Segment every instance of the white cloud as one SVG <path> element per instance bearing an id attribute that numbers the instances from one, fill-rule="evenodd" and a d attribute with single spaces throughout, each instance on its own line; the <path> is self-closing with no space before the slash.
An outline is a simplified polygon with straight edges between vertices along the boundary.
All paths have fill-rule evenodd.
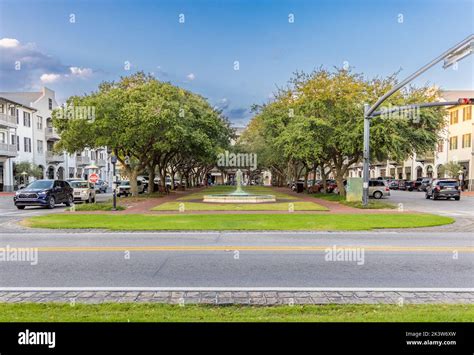
<path id="1" fill-rule="evenodd" d="M 87 78 L 96 73 L 92 69 L 80 67 L 76 65 L 66 65 L 61 62 L 59 58 L 50 55 L 38 49 L 35 43 L 22 43 L 18 40 L 13 38 L 0 38 L 0 76 L 2 79 L 0 83 L 0 91 L 37 90 L 40 85 L 49 84 L 65 80 L 70 81 Z M 16 66 L 18 62 L 19 71 Z"/>
<path id="2" fill-rule="evenodd" d="M 195 78 L 196 78 L 194 73 L 191 73 L 187 75 L 187 79 L 191 81 L 195 80 Z"/>
<path id="3" fill-rule="evenodd" d="M 46 84 L 48 83 L 52 83 L 58 81 L 61 77 L 61 75 L 60 74 L 48 73 L 46 74 L 42 74 L 40 78 L 41 82 Z"/>
<path id="4" fill-rule="evenodd" d="M 18 47 L 20 43 L 17 39 L 7 38 L 3 38 L 1 39 L 0 40 L 0 47 L 7 48 L 13 48 Z"/>
<path id="5" fill-rule="evenodd" d="M 71 75 L 76 77 L 80 77 L 82 78 L 91 76 L 93 72 L 92 69 L 88 68 L 72 67 L 68 68 L 70 69 Z"/>

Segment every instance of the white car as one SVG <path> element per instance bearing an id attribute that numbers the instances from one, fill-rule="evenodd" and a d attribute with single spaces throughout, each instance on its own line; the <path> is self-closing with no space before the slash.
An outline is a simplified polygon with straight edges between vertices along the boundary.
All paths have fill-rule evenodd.
<path id="1" fill-rule="evenodd" d="M 79 202 L 94 203 L 95 201 L 96 193 L 95 189 L 94 184 L 88 182 L 84 180 L 77 180 L 68 182 L 73 189 L 73 196 L 74 202 Z"/>
<path id="2" fill-rule="evenodd" d="M 122 180 L 118 186 L 117 191 L 117 196 L 125 196 L 131 195 L 131 190 L 130 181 L 128 180 Z M 143 184 L 141 180 L 137 180 L 138 193 L 143 193 L 146 191 L 145 188 L 145 184 Z"/>

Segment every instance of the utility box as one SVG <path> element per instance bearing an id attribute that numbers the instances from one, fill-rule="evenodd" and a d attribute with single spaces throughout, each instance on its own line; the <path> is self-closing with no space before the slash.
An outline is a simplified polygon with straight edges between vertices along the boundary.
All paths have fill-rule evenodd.
<path id="1" fill-rule="evenodd" d="M 348 178 L 347 182 L 346 199 L 347 201 L 356 202 L 360 202 L 362 201 L 363 191 L 363 179 L 359 177 L 354 177 L 356 178 Z"/>

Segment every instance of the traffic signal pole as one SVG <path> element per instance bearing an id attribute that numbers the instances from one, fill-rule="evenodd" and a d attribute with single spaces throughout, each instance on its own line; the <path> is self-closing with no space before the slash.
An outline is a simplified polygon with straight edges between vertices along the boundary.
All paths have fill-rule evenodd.
<path id="1" fill-rule="evenodd" d="M 423 67 L 418 70 L 396 85 L 390 90 L 382 96 L 370 108 L 368 105 L 364 105 L 364 128 L 363 173 L 363 197 L 362 201 L 364 206 L 368 206 L 369 190 L 369 185 L 370 147 L 370 120 L 374 115 L 376 109 L 387 99 L 396 92 L 435 65 L 444 60 L 445 60 L 444 69 L 464 58 L 472 53 L 474 44 L 474 35 L 472 34 L 465 39 L 446 51 Z M 413 105 L 411 106 L 423 107 L 419 105 Z M 422 106 L 427 107 L 436 106 L 435 104 L 430 106 Z"/>

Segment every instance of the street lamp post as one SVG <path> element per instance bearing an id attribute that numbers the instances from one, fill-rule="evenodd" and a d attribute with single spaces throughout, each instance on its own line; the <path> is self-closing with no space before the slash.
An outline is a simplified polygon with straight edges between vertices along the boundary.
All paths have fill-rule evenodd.
<path id="1" fill-rule="evenodd" d="M 111 155 L 111 161 L 113 168 L 112 188 L 113 190 L 113 205 L 112 210 L 114 211 L 118 210 L 116 208 L 116 190 L 117 186 L 116 177 L 116 168 L 117 158 L 115 155 Z"/>
<path id="2" fill-rule="evenodd" d="M 446 51 L 426 65 L 421 68 L 393 87 L 393 88 L 378 99 L 375 104 L 370 107 L 366 104 L 364 107 L 364 139 L 363 162 L 363 197 L 362 201 L 364 206 L 367 206 L 369 195 L 369 188 L 370 144 L 370 119 L 375 116 L 374 114 L 376 109 L 387 99 L 396 92 L 433 66 L 444 60 L 443 68 L 447 68 L 471 54 L 474 48 L 474 34 L 472 34 L 465 39 Z M 440 105 L 423 106 L 423 107 L 444 106 L 441 102 Z M 411 106 L 421 107 L 421 105 L 413 105 Z"/>

